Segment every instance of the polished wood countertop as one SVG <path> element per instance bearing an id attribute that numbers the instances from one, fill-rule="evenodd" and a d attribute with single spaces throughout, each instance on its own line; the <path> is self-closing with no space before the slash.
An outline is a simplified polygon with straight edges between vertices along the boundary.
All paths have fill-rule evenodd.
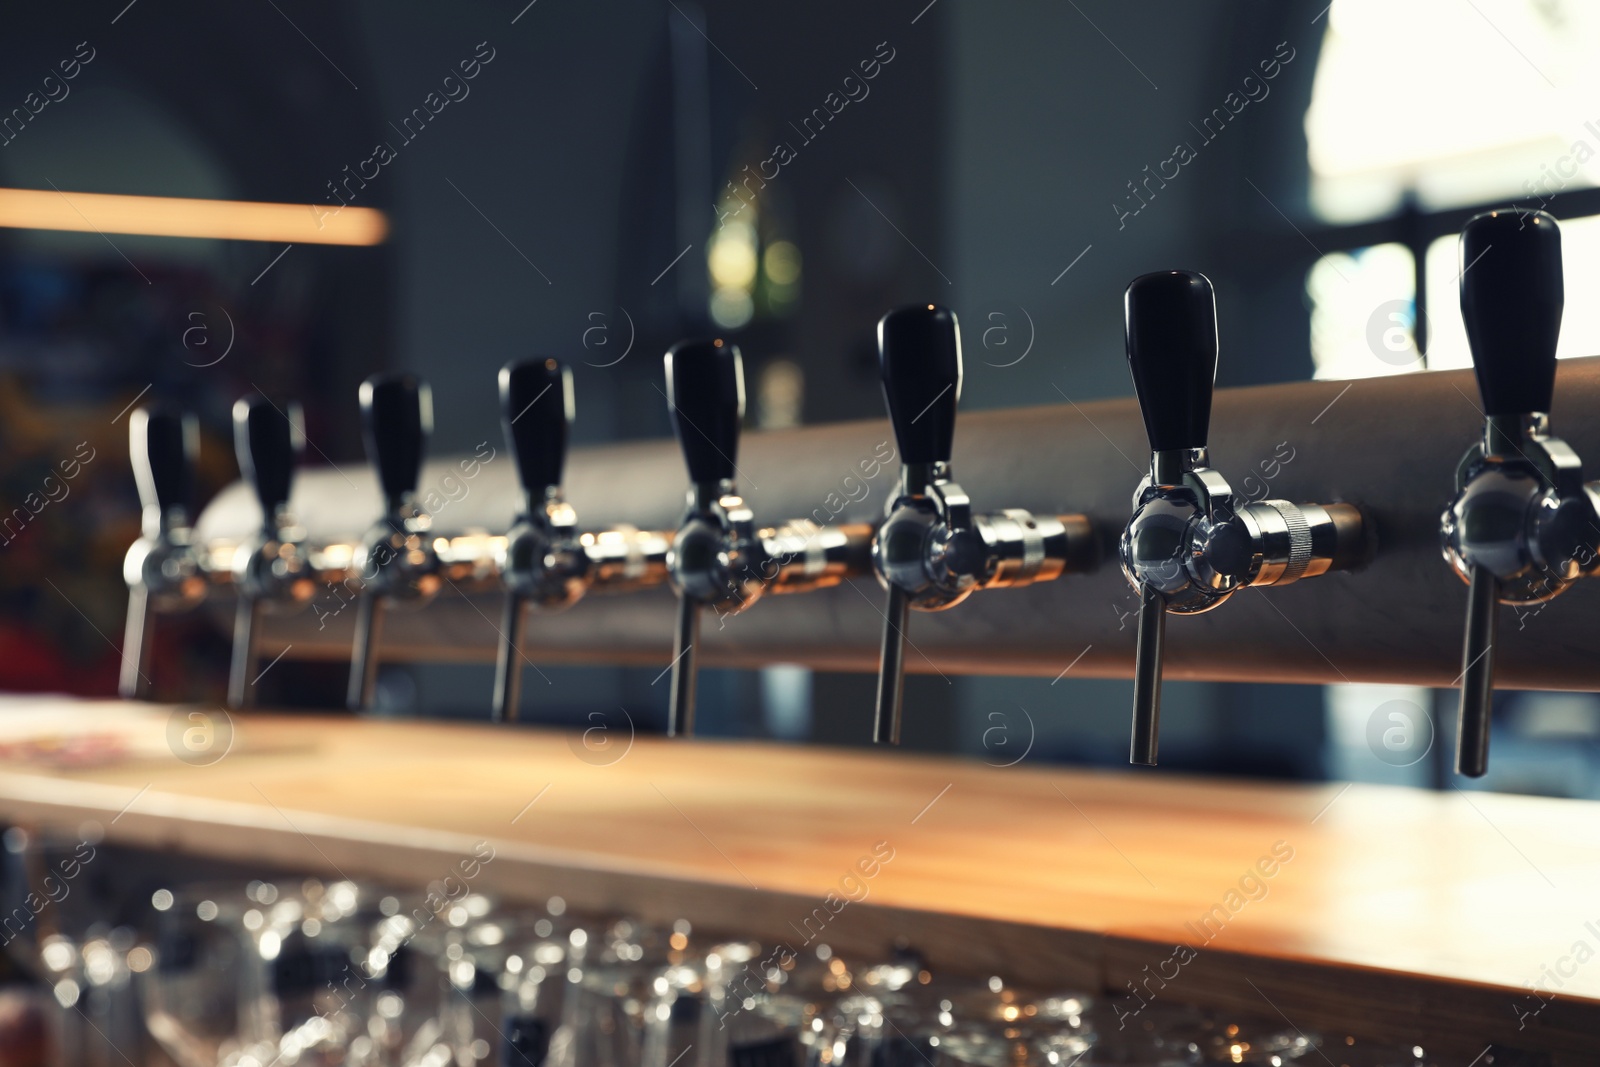
<path id="1" fill-rule="evenodd" d="M 1343 1029 L 1479 1049 L 1489 1042 L 1568 1053 L 1600 1048 L 1600 803 L 1351 785 L 1259 785 L 1153 771 L 1097 772 L 765 743 L 682 741 L 466 724 L 247 714 L 182 761 L 173 754 L 200 709 L 58 702 L 24 709 L 60 722 L 64 738 L 91 733 L 125 714 L 143 734 L 123 758 L 81 767 L 40 761 L 28 746 L 0 745 L 0 819 L 72 830 L 93 819 L 114 842 L 419 885 L 470 870 L 478 888 L 535 902 L 557 893 L 581 910 L 691 919 L 697 926 L 878 954 L 904 938 L 936 966 L 1059 986 L 1119 991 L 1278 1015 L 1309 1031 Z"/>

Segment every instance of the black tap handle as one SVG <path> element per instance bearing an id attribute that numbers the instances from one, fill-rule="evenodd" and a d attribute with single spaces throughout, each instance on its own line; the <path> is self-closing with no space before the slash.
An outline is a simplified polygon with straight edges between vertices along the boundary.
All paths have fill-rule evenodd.
<path id="1" fill-rule="evenodd" d="M 955 421 L 963 374 L 958 321 L 954 312 L 930 303 L 899 308 L 885 315 L 878 323 L 879 362 L 884 394 L 903 464 L 947 463 L 951 459 Z"/>
<path id="2" fill-rule="evenodd" d="M 1129 284 L 1125 296 L 1126 346 L 1128 359 L 1152 453 L 1206 447 L 1219 348 L 1212 283 L 1202 274 L 1189 271 L 1169 271 L 1142 275 Z"/>
<path id="3" fill-rule="evenodd" d="M 162 521 L 185 526 L 193 503 L 195 465 L 199 448 L 198 422 L 193 415 L 180 413 L 159 407 L 148 407 L 135 411 L 130 420 L 130 456 L 141 502 L 147 516 L 160 516 Z"/>
<path id="4" fill-rule="evenodd" d="M 262 510 L 264 523 L 271 527 L 280 509 L 287 504 L 290 495 L 294 471 L 304 447 L 303 419 L 299 405 L 292 403 L 281 409 L 263 395 L 257 394 L 237 401 L 233 409 L 235 448 L 242 476 L 254 489 Z"/>
<path id="5" fill-rule="evenodd" d="M 376 467 L 387 510 L 393 511 L 402 506 L 405 497 L 417 489 L 427 439 L 432 430 L 432 403 L 430 386 L 411 375 L 378 374 L 362 382 L 359 395 L 365 445 L 369 459 Z"/>
<path id="6" fill-rule="evenodd" d="M 1482 213 L 1467 221 L 1460 238 L 1460 295 L 1461 309 L 1486 416 L 1549 413 L 1553 398 L 1556 351 L 1564 303 L 1564 288 L 1560 233 L 1555 219 L 1544 211 L 1504 210 Z"/>
<path id="7" fill-rule="evenodd" d="M 519 479 L 531 515 L 550 490 L 560 487 L 574 407 L 572 376 L 569 366 L 551 357 L 509 362 L 499 372 L 499 388 L 503 427 L 508 445 L 515 459 Z"/>
<path id="8" fill-rule="evenodd" d="M 744 391 L 741 356 L 737 345 L 723 339 L 685 340 L 673 346 L 664 356 L 669 411 L 674 430 L 683 451 L 691 482 L 697 485 L 712 484 L 733 479 L 742 417 L 744 412 Z"/>

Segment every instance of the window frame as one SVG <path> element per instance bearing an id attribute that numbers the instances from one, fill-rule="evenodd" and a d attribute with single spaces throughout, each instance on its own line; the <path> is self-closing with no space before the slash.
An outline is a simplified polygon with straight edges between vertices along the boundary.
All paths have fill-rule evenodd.
<path id="1" fill-rule="evenodd" d="M 1359 223 L 1324 225 L 1306 230 L 1303 235 L 1321 257 L 1335 253 L 1348 253 L 1376 245 L 1394 243 L 1406 247 L 1412 254 L 1415 302 L 1412 333 L 1417 352 L 1422 356 L 1419 369 L 1428 369 L 1428 301 L 1427 251 L 1434 240 L 1458 234 L 1469 219 L 1483 212 L 1498 210 L 1545 210 L 1559 221 L 1600 215 L 1600 187 L 1561 191 L 1541 198 L 1533 209 L 1526 200 L 1494 201 L 1459 207 L 1420 210 L 1413 196 L 1408 196 L 1398 213 Z"/>

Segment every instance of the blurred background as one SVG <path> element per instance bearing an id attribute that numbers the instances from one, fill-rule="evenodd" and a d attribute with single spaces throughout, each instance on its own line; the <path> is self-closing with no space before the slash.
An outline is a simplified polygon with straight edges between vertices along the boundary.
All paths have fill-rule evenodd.
<path id="1" fill-rule="evenodd" d="M 494 372 L 510 357 L 556 354 L 576 367 L 577 444 L 669 436 L 658 354 L 682 335 L 730 332 L 745 350 L 752 429 L 882 416 L 871 328 L 886 308 L 932 298 L 956 308 L 966 328 L 965 410 L 1126 395 L 1121 289 L 1149 269 L 1200 268 L 1217 284 L 1225 385 L 1410 373 L 1470 363 L 1455 303 L 1455 232 L 1475 210 L 1514 202 L 1562 219 L 1569 293 L 1561 354 L 1600 352 L 1600 309 L 1580 296 L 1600 282 L 1599 10 L 1575 0 L 1360 0 L 977 4 L 966 0 L 751 5 L 718 0 L 314 4 L 300 0 L 221 5 L 102 0 L 7 10 L 0 55 L 0 690 L 113 694 L 126 599 L 120 558 L 138 533 L 138 506 L 127 458 L 127 411 L 154 396 L 198 411 L 204 427 L 202 499 L 236 477 L 227 415 L 234 399 L 252 390 L 304 403 L 313 463 L 362 463 L 355 386 L 376 369 L 413 370 L 433 383 L 438 454 L 499 441 Z M 1170 684 L 1162 763 L 1243 776 L 1446 784 L 1451 696 L 1418 688 Z M 1012 759 L 1123 764 L 1131 682 L 966 678 L 949 687 L 912 678 L 917 747 Z M 853 743 L 874 680 L 777 666 L 758 672 L 710 671 L 702 683 L 702 731 Z M 1460 787 L 1600 797 L 1600 701 L 1588 694 L 1501 694 L 1491 775 Z M 665 691 L 643 670 L 551 668 L 540 715 L 580 724 L 593 709 L 625 705 L 645 729 L 664 720 Z M 381 714 L 484 717 L 491 667 L 385 666 Z M 228 638 L 201 618 L 159 629 L 158 676 L 223 691 Z M 341 704 L 343 668 L 289 661 L 273 677 L 273 702 L 326 709 Z M 124 195 L 226 201 L 181 237 Z M 254 202 L 294 205 L 319 223 L 315 242 L 261 239 Z"/>

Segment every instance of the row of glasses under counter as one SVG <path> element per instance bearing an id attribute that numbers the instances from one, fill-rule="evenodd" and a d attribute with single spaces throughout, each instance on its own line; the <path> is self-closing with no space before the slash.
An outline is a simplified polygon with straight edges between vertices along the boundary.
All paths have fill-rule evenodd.
<path id="1" fill-rule="evenodd" d="M 1343 1067 L 1433 1067 L 1447 1063 L 1418 1044 L 1304 1030 L 1270 1015 L 1200 1009 L 1147 991 L 1116 995 L 1015 985 L 1003 977 L 947 974 L 931 969 L 909 945 L 878 961 L 836 953 L 822 938 L 776 942 L 706 934 L 682 920 L 663 925 L 578 913 L 559 897 L 538 908 L 506 904 L 471 888 L 478 866 L 493 859 L 492 850 L 421 890 L 281 873 L 245 881 L 167 882 L 157 887 L 122 926 L 79 914 L 25 931 L 9 945 L 46 991 L 28 1009 L 47 1024 L 41 1045 L 50 1055 L 19 1061 L 33 1067 L 168 1060 L 180 1067 L 267 1067 L 271 1064 L 364 1067 L 1047 1067 L 1199 1067 L 1210 1064 L 1284 1065 L 1327 1061 Z M 20 838 L 8 834 L 8 896 L 29 888 L 27 871 L 53 870 L 84 856 L 82 841 Z"/>

